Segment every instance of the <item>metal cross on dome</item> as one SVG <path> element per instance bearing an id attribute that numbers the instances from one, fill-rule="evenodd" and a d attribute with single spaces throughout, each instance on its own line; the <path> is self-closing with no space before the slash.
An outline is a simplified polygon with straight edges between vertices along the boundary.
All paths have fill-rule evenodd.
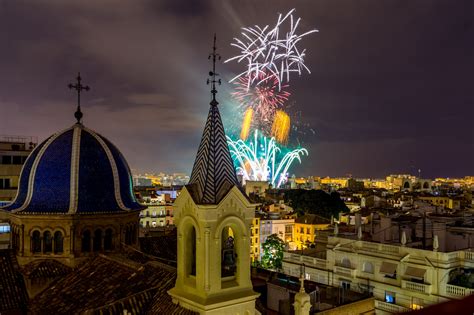
<path id="1" fill-rule="evenodd" d="M 70 89 L 75 89 L 77 92 L 78 98 L 78 102 L 77 109 L 74 115 L 77 120 L 77 123 L 81 123 L 81 118 L 82 120 L 83 115 L 81 111 L 80 104 L 80 95 L 83 90 L 85 91 L 89 91 L 90 89 L 90 87 L 86 85 L 87 86 L 83 86 L 81 83 L 82 78 L 81 80 L 80 72 L 79 71 L 77 78 L 76 77 L 77 83 L 75 84 L 70 83 L 68 86 Z"/>
<path id="2" fill-rule="evenodd" d="M 215 85 L 216 83 L 221 84 L 221 79 L 216 79 L 217 75 L 218 77 L 219 75 L 215 70 L 216 59 L 220 60 L 221 56 L 217 53 L 216 52 L 216 34 L 214 34 L 214 40 L 213 51 L 210 55 L 209 53 L 208 59 L 211 59 L 212 56 L 213 65 L 213 69 L 209 73 L 210 78 L 207 79 L 207 84 L 213 83 L 212 84 L 212 88 L 211 92 L 213 96 L 213 100 L 211 101 L 211 105 L 215 106 L 219 104 L 216 100 L 216 96 L 217 92 Z"/>

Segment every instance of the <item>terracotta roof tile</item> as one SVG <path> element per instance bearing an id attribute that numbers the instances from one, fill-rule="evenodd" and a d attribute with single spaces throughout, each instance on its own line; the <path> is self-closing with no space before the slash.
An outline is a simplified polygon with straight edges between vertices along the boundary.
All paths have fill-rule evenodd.
<path id="1" fill-rule="evenodd" d="M 8 311 L 22 310 L 26 310 L 28 303 L 28 297 L 25 285 L 14 253 L 10 250 L 0 250 L 0 313 Z"/>

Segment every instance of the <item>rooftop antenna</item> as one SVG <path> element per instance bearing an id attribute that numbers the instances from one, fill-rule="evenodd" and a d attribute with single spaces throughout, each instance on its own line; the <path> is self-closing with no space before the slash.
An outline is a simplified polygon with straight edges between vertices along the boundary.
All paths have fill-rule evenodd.
<path id="1" fill-rule="evenodd" d="M 80 105 L 80 95 L 83 90 L 88 91 L 90 90 L 90 87 L 86 85 L 87 86 L 83 86 L 81 83 L 82 78 L 81 80 L 80 71 L 76 79 L 78 83 L 74 84 L 71 83 L 67 86 L 71 89 L 76 89 L 78 98 L 77 103 L 77 109 L 74 115 L 77 120 L 77 124 L 81 124 L 81 120 L 83 116 Z"/>

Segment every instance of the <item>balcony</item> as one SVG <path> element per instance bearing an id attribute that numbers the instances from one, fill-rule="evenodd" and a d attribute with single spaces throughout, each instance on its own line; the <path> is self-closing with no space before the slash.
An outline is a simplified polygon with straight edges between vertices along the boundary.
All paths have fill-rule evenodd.
<path id="1" fill-rule="evenodd" d="M 334 273 L 345 276 L 355 278 L 356 274 L 356 269 L 349 268 L 341 266 L 334 266 Z"/>
<path id="2" fill-rule="evenodd" d="M 410 309 L 407 308 L 399 305 L 395 304 L 388 303 L 383 301 L 375 300 L 375 308 L 381 310 L 392 313 L 401 313 L 409 311 Z"/>
<path id="3" fill-rule="evenodd" d="M 449 296 L 457 298 L 462 298 L 466 296 L 470 295 L 474 293 L 474 289 L 467 288 L 454 285 L 447 284 L 446 287 L 446 294 Z"/>
<path id="4" fill-rule="evenodd" d="M 284 252 L 284 260 L 289 262 L 293 262 L 299 264 L 304 264 L 308 267 L 311 267 L 326 270 L 327 268 L 327 260 L 314 257 L 306 256 Z"/>
<path id="5" fill-rule="evenodd" d="M 429 284 L 419 283 L 406 280 L 402 280 L 402 288 L 412 291 L 427 294 L 431 294 L 431 290 L 432 286 Z"/>

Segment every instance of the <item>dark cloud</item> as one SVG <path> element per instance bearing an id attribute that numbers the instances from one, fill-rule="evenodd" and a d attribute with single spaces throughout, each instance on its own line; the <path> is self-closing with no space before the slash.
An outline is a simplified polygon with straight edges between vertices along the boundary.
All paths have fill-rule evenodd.
<path id="1" fill-rule="evenodd" d="M 414 172 L 420 167 L 426 176 L 460 176 L 474 173 L 473 161 L 474 50 L 473 1 L 333 1 L 329 0 L 313 1 L 141 1 L 117 2 L 112 0 L 71 2 L 55 0 L 34 2 L 3 0 L 0 4 L 0 128 L 0 134 L 17 134 L 36 135 L 41 139 L 73 122 L 74 96 L 66 87 L 79 70 L 92 89 L 84 98 L 84 123 L 108 137 L 120 147 L 133 168 L 144 170 L 190 171 L 208 109 L 209 89 L 205 82 L 209 66 L 207 59 L 214 31 L 218 33 L 219 51 L 225 58 L 237 53 L 229 44 L 242 26 L 273 23 L 278 12 L 284 13 L 294 6 L 301 17 L 303 30 L 318 28 L 320 32 L 303 39 L 308 55 L 306 62 L 313 73 L 292 78 L 291 112 L 300 113 L 300 124 L 307 135 L 300 135 L 311 155 L 293 170 L 299 175 L 332 175 L 379 176 L 395 172 Z M 219 97 L 226 126 L 235 119 L 229 94 L 231 87 L 225 84 L 220 89 Z M 218 65 L 223 78 L 227 80 L 243 69 L 237 63 Z"/>

